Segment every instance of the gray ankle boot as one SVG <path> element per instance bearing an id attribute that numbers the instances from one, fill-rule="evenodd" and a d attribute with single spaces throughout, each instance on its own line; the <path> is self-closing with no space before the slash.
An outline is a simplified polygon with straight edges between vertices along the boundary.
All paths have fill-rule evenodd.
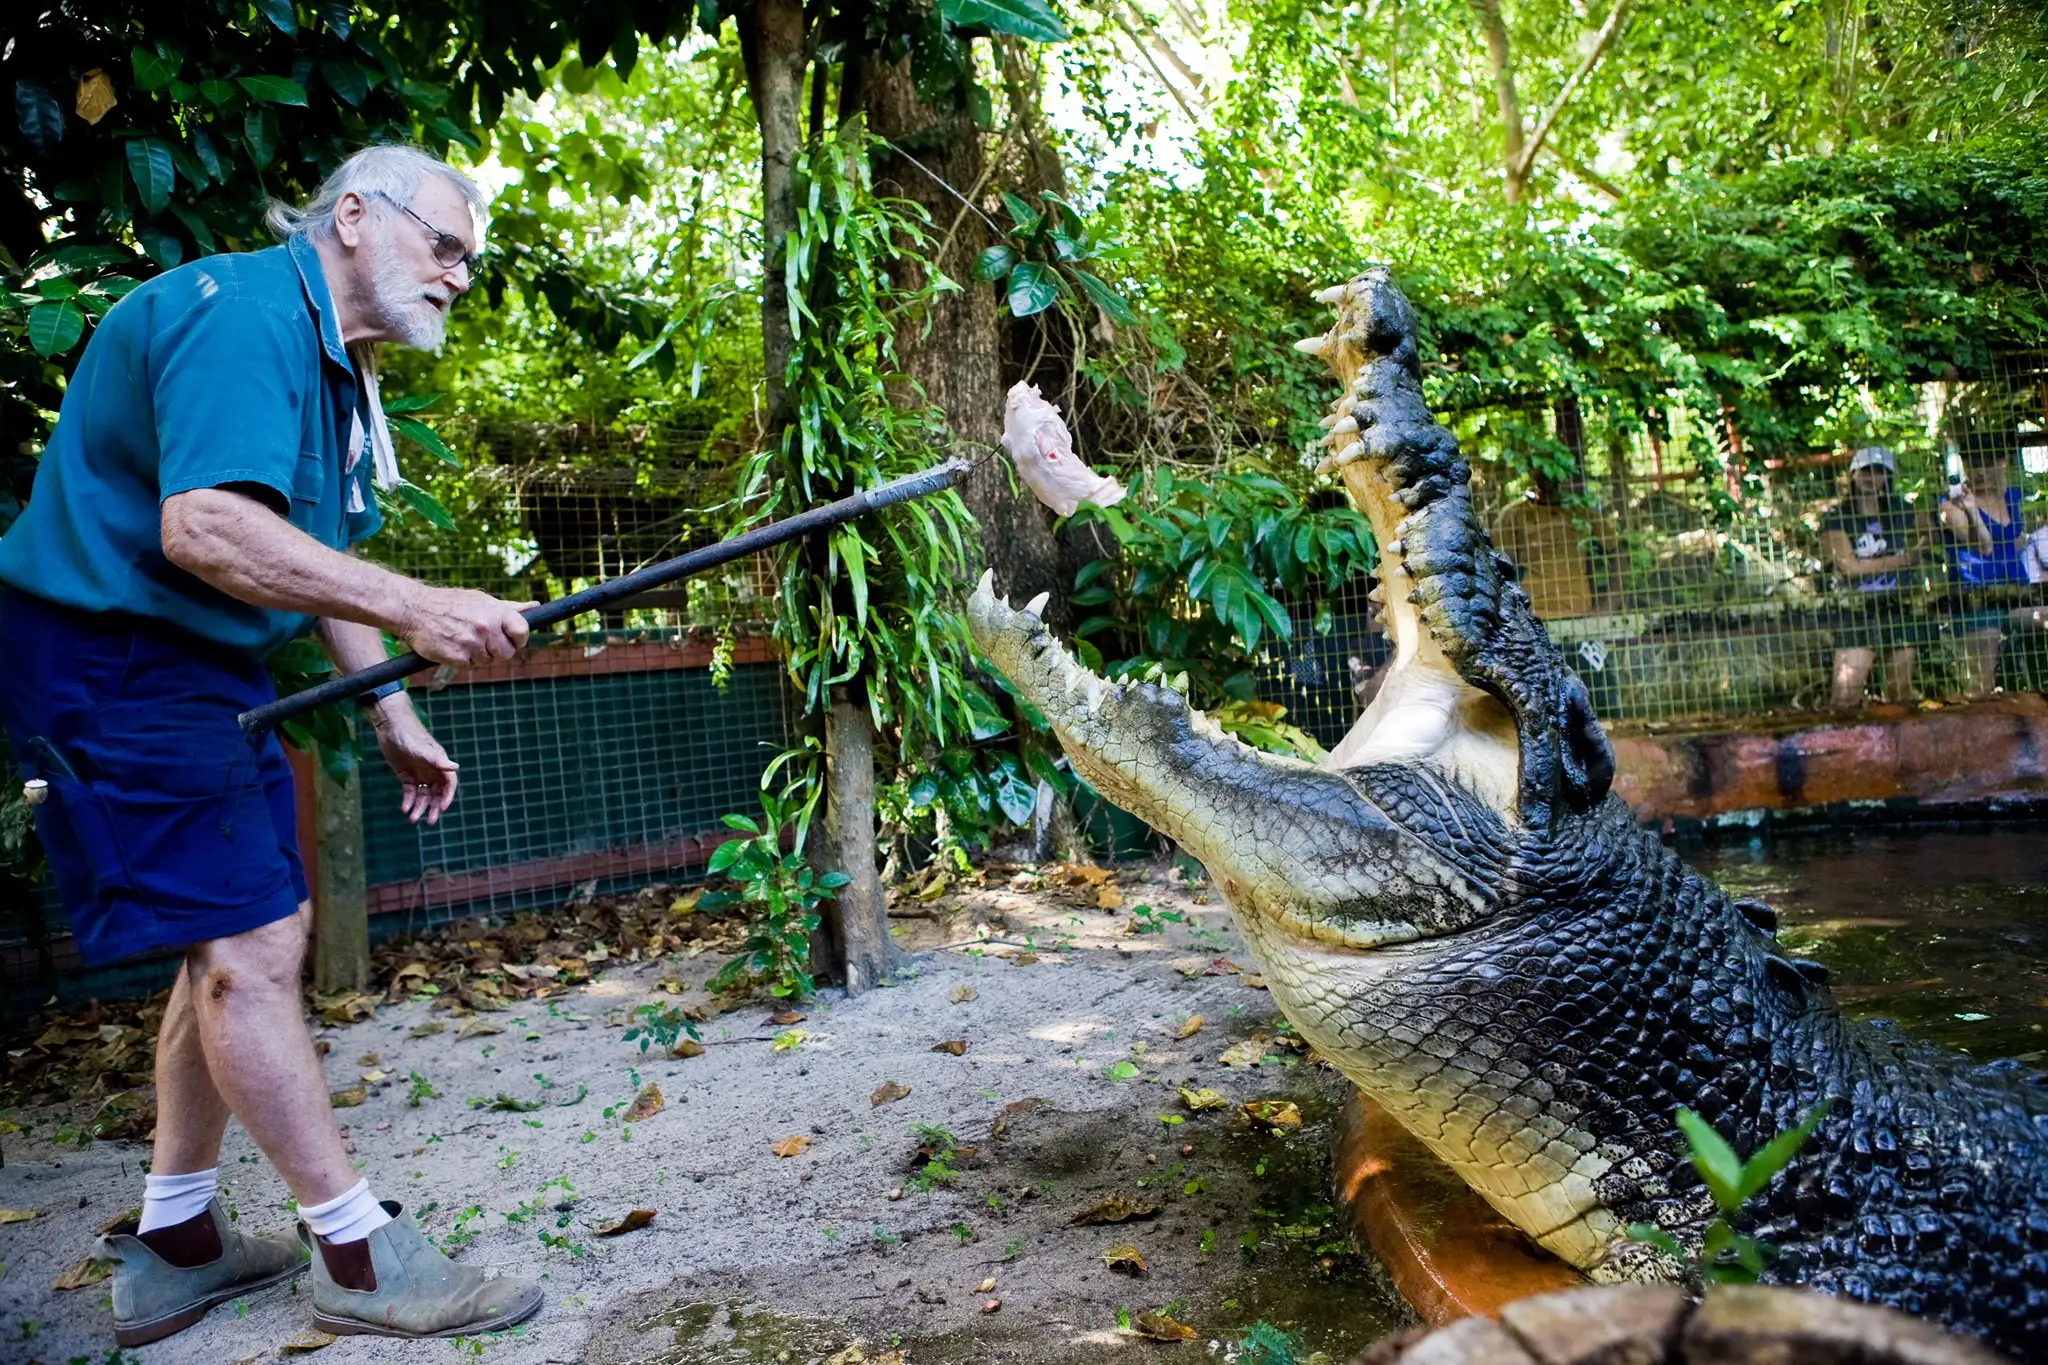
<path id="1" fill-rule="evenodd" d="M 542 1306 L 543 1294 L 536 1281 L 510 1277 L 487 1279 L 480 1271 L 456 1264 L 430 1243 L 396 1202 L 383 1201 L 381 1205 L 394 1219 L 369 1235 L 367 1242 L 375 1283 L 367 1292 L 346 1288 L 335 1282 L 309 1229 L 300 1223 L 300 1239 L 311 1254 L 314 1317 L 318 1327 L 332 1334 L 367 1334 L 407 1338 L 459 1336 L 505 1328 L 526 1320 Z"/>
<path id="2" fill-rule="evenodd" d="M 216 1260 L 190 1268 L 171 1265 L 142 1242 L 131 1223 L 98 1239 L 97 1256 L 113 1264 L 112 1296 L 117 1342 L 122 1347 L 135 1347 L 159 1340 L 198 1322 L 211 1307 L 290 1279 L 307 1267 L 303 1249 L 287 1234 L 260 1238 L 235 1231 L 218 1196 L 208 1205 L 223 1249 Z"/>

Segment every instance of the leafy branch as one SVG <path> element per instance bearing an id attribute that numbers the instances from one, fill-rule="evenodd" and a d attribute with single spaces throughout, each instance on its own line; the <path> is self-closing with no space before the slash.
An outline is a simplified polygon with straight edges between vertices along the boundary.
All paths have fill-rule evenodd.
<path id="1" fill-rule="evenodd" d="M 1689 1143 L 1691 1162 L 1706 1183 L 1719 1214 L 1707 1225 L 1697 1256 L 1689 1256 L 1671 1233 L 1649 1224 L 1637 1223 L 1628 1228 L 1628 1237 L 1663 1252 L 1703 1280 L 1718 1283 L 1753 1283 L 1762 1276 L 1770 1246 L 1762 1241 L 1734 1231 L 1732 1221 L 1745 1203 L 1767 1186 L 1789 1164 L 1828 1112 L 1830 1101 L 1824 1098 L 1797 1125 L 1776 1135 L 1745 1161 L 1737 1155 L 1730 1144 L 1702 1117 L 1681 1106 L 1675 1120 Z"/>

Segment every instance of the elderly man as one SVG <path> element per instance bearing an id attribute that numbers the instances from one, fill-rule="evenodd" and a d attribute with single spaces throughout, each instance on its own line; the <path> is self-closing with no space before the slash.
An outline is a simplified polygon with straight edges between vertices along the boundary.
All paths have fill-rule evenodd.
<path id="1" fill-rule="evenodd" d="M 291 1277 L 311 1263 L 315 1320 L 328 1332 L 445 1337 L 518 1323 L 541 1305 L 538 1285 L 453 1265 L 352 1169 L 301 1009 L 300 972 L 311 908 L 297 848 L 290 777 L 277 739 L 245 740 L 235 715 L 272 696 L 264 657 L 311 625 L 337 666 L 348 671 L 384 658 L 383 630 L 435 662 L 468 663 L 514 655 L 528 634 L 518 606 L 478 592 L 429 587 L 355 558 L 349 548 L 380 525 L 370 474 L 397 477 L 375 391 L 375 348 L 390 341 L 433 350 L 475 264 L 483 197 L 470 180 L 418 149 L 383 145 L 350 157 L 304 209 L 274 209 L 285 246 L 200 259 L 139 286 L 101 321 L 69 386 L 27 510 L 0 542 L 0 632 L 10 663 L 0 674 L 0 712 L 25 778 L 46 784 L 36 820 L 82 956 L 92 964 L 146 950 L 177 949 L 184 955 L 158 1037 L 156 1134 L 139 1223 L 104 1237 L 119 1344 L 137 1346 L 191 1326 L 212 1306 Z M 362 699 L 411 819 L 436 821 L 456 794 L 456 769 L 397 686 Z M 217 1196 L 219 1148 L 231 1113 L 274 1164 L 298 1201 L 301 1235 L 258 1238 L 236 1230 Z"/>

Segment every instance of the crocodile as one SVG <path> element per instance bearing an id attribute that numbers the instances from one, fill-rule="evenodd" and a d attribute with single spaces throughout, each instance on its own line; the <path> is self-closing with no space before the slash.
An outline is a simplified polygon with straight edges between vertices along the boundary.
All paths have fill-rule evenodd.
<path id="1" fill-rule="evenodd" d="M 1080 776 L 1200 859 L 1227 901 L 1281 1011 L 1318 1052 L 1535 1242 L 1599 1282 L 1687 1278 L 1698 1270 L 1627 1234 L 1639 1222 L 1666 1230 L 1695 1259 L 1717 1210 L 1674 1122 L 1680 1106 L 1699 1114 L 1742 1152 L 1753 1151 L 1828 1101 L 1824 1117 L 1794 1162 L 1741 1210 L 1741 1226 L 1774 1248 L 1764 1278 L 1926 1315 L 2024 1358 L 2048 1358 L 2048 1087 L 2012 1062 L 1983 1065 L 1904 1036 L 1883 1021 L 1852 1022 L 1832 1001 L 1823 965 L 1781 952 L 1770 906 L 1730 896 L 1688 868 L 1611 793 L 1615 759 L 1588 699 L 1474 514 L 1467 463 L 1422 398 L 1415 312 L 1383 268 L 1316 296 L 1338 310 L 1329 332 L 1299 344 L 1324 358 L 1344 388 L 1327 419 L 1328 458 L 1376 535 L 1378 599 L 1395 651 L 1384 685 L 1337 747 L 1317 764 L 1248 748 L 1158 681 L 1107 682 L 1080 664 L 1042 622 L 1043 598 L 1015 610 L 985 575 L 965 609 L 979 651 L 1046 720 Z"/>

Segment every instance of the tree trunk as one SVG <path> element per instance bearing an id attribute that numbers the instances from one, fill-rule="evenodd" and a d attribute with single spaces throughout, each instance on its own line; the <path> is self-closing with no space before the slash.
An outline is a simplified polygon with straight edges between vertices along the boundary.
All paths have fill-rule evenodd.
<path id="1" fill-rule="evenodd" d="M 796 215 L 791 176 L 793 160 L 799 145 L 805 23 L 802 0 L 758 0 L 736 16 L 748 85 L 762 136 L 762 197 L 764 268 L 762 319 L 766 410 L 764 439 L 775 441 L 788 420 L 785 372 L 794 347 L 782 285 L 782 259 L 788 235 L 795 227 Z"/>
<path id="2" fill-rule="evenodd" d="M 1472 0 L 1472 6 L 1479 21 L 1496 85 L 1496 100 L 1503 138 L 1502 149 L 1504 196 L 1511 203 L 1519 202 L 1522 196 L 1526 174 L 1522 156 L 1524 133 L 1509 39 L 1498 0 Z"/>
<path id="3" fill-rule="evenodd" d="M 843 686 L 833 688 L 825 724 L 826 756 L 826 794 L 819 852 L 822 861 L 852 878 L 838 893 L 828 916 L 847 994 L 857 995 L 888 974 L 895 953 L 888 931 L 885 894 L 877 866 L 874 806 L 874 732 L 867 706 Z"/>
<path id="4" fill-rule="evenodd" d="M 370 959 L 367 925 L 367 891 L 359 774 L 343 785 L 316 770 L 311 784 L 315 794 L 318 838 L 314 895 L 314 987 L 316 991 L 362 990 L 368 983 Z"/>
<path id="5" fill-rule="evenodd" d="M 893 63 L 871 57 L 863 97 L 871 131 L 900 147 L 916 148 L 910 156 L 884 149 L 875 161 L 877 191 L 919 203 L 929 212 L 943 254 L 931 264 L 964 287 L 936 297 L 924 318 L 906 320 L 895 338 L 900 366 L 947 415 L 957 440 L 972 447 L 969 457 L 980 462 L 959 491 L 980 527 L 982 543 L 1001 590 L 1020 602 L 1044 591 L 1053 594 L 1052 620 L 1065 620 L 1065 594 L 1049 512 L 1026 492 L 1012 493 L 1002 460 L 979 458 L 1000 441 L 1005 394 L 1000 358 L 999 301 L 990 285 L 972 280 L 973 262 L 992 241 L 985 221 L 961 202 L 982 198 L 984 159 L 980 136 L 964 106 L 936 109 L 919 100 L 906 59 Z M 922 283 L 922 266 L 905 268 L 911 285 Z"/>

